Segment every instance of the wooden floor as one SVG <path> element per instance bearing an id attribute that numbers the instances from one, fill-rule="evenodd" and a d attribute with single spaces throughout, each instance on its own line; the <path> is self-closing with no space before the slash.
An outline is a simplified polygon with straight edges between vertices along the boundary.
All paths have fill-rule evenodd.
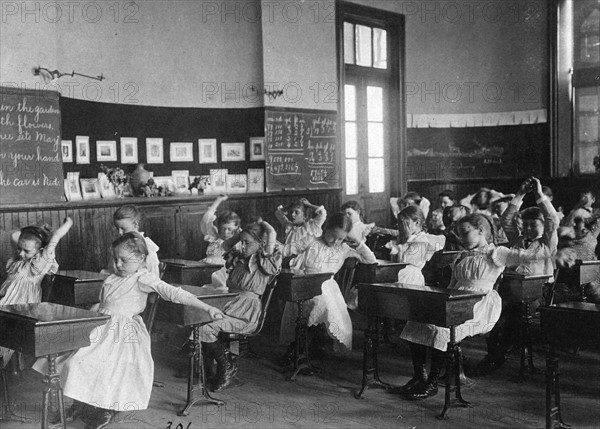
<path id="1" fill-rule="evenodd" d="M 118 429 L 157 428 L 175 429 L 216 428 L 472 428 L 543 428 L 545 423 L 544 414 L 545 397 L 544 376 L 539 374 L 522 383 L 516 383 L 518 356 L 514 353 L 500 370 L 486 377 L 476 379 L 474 385 L 464 390 L 464 398 L 474 403 L 474 408 L 452 408 L 449 413 L 450 420 L 440 421 L 435 418 L 443 405 L 443 390 L 435 397 L 419 402 L 410 402 L 379 389 L 368 390 L 364 399 L 356 401 L 352 394 L 358 387 L 361 379 L 362 343 L 364 321 L 358 315 L 352 315 L 355 322 L 354 349 L 350 355 L 339 356 L 329 352 L 325 359 L 318 362 L 324 371 L 318 376 L 299 376 L 297 382 L 287 382 L 281 368 L 274 363 L 275 357 L 283 353 L 284 347 L 277 344 L 277 330 L 274 324 L 265 327 L 264 334 L 253 343 L 260 357 L 239 359 L 238 385 L 213 395 L 228 402 L 225 407 L 197 404 L 188 417 L 178 417 L 176 413 L 182 407 L 186 393 L 184 380 L 173 377 L 178 369 L 185 368 L 185 356 L 178 350 L 182 340 L 173 330 L 160 326 L 153 345 L 153 354 L 156 364 L 155 379 L 164 383 L 164 387 L 155 387 L 148 410 L 120 413 L 110 428 Z M 563 410 L 563 418 L 574 428 L 600 428 L 600 356 L 596 351 L 582 350 L 576 355 L 560 352 Z M 19 377 L 9 376 L 9 388 L 17 410 L 34 420 L 30 423 L 0 422 L 1 428 L 40 428 L 41 376 L 28 368 Z M 397 347 L 386 346 L 381 353 L 382 378 L 390 383 L 403 384 L 410 376 L 410 358 L 407 345 L 400 343 Z M 463 342 L 463 350 L 468 363 L 476 363 L 485 355 L 485 342 L 481 337 Z M 540 344 L 536 348 L 536 365 L 545 368 L 545 347 Z M 81 420 L 68 424 L 70 428 L 84 428 Z"/>

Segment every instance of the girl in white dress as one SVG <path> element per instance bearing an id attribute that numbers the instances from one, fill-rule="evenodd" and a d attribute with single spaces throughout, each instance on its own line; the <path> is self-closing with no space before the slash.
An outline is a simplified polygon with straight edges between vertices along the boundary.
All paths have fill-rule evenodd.
<path id="1" fill-rule="evenodd" d="M 145 236 L 144 233 L 139 231 L 141 220 L 141 214 L 135 206 L 131 205 L 127 205 L 119 208 L 113 215 L 113 222 L 118 231 L 119 235 L 122 235 L 129 232 L 137 232 L 144 237 L 148 250 L 148 254 L 146 258 L 146 267 L 148 271 L 160 277 L 159 260 L 157 253 L 160 248 L 150 238 Z M 109 254 L 110 265 L 107 270 L 103 270 L 110 274 L 114 274 L 116 271 L 114 266 L 112 266 L 112 248 Z"/>
<path id="2" fill-rule="evenodd" d="M 424 285 L 425 281 L 421 270 L 432 256 L 435 251 L 443 249 L 443 243 L 440 245 L 433 240 L 433 236 L 426 234 L 423 230 L 423 226 L 425 222 L 425 218 L 421 209 L 416 206 L 408 206 L 398 213 L 399 236 L 396 243 L 392 242 L 388 243 L 390 245 L 392 258 L 396 258 L 398 262 L 406 262 L 410 264 L 398 272 L 398 282 L 406 284 Z M 436 236 L 435 239 L 445 239 L 445 237 Z"/>
<path id="3" fill-rule="evenodd" d="M 224 317 L 221 311 L 204 303 L 188 292 L 165 283 L 145 268 L 145 259 L 148 253 L 144 238 L 138 233 L 128 232 L 112 243 L 116 272 L 105 280 L 100 295 L 99 313 L 111 315 L 109 323 L 95 329 L 90 335 L 91 345 L 57 358 L 57 365 L 65 395 L 75 400 L 67 415 L 69 419 L 89 410 L 89 406 L 98 408 L 93 410 L 94 422 L 86 424 L 86 429 L 104 428 L 118 411 L 147 409 L 153 384 L 154 366 L 151 354 L 151 340 L 140 314 L 144 311 L 149 293 L 156 292 L 165 300 L 187 305 L 206 311 L 212 319 L 220 319 Z M 45 375 L 47 367 L 47 360 L 39 359 L 33 368 Z"/>
<path id="4" fill-rule="evenodd" d="M 351 200 L 345 203 L 341 206 L 341 210 L 350 220 L 352 224 L 350 232 L 348 234 L 348 239 L 357 242 L 366 242 L 366 238 L 372 231 L 376 223 L 364 224 L 363 208 L 357 201 Z"/>
<path id="5" fill-rule="evenodd" d="M 342 213 L 335 213 L 326 223 L 323 234 L 320 238 L 308 237 L 299 242 L 284 246 L 284 256 L 297 255 L 290 263 L 291 268 L 309 273 L 336 273 L 342 266 L 346 258 L 357 258 L 360 262 L 368 264 L 375 263 L 376 259 L 372 251 L 363 243 L 357 243 L 355 250 L 344 242 L 351 227 L 349 219 Z M 350 350 L 352 346 L 352 324 L 344 298 L 337 283 L 332 277 L 322 284 L 322 294 L 313 298 L 305 303 L 304 309 L 308 314 L 308 326 L 324 324 L 328 334 L 334 341 L 334 350 Z M 285 307 L 281 323 L 280 338 L 282 343 L 288 344 L 294 341 L 295 335 L 295 323 L 297 315 L 297 304 L 288 302 Z"/>
<path id="6" fill-rule="evenodd" d="M 306 198 L 301 198 L 291 204 L 288 211 L 291 219 L 286 216 L 283 206 L 278 206 L 275 215 L 285 230 L 285 245 L 289 244 L 296 243 L 309 236 L 318 237 L 322 236 L 322 226 L 326 219 L 327 213 L 324 207 L 311 204 Z"/>
<path id="7" fill-rule="evenodd" d="M 528 261 L 535 261 L 545 256 L 525 249 L 510 249 L 503 247 L 496 247 L 493 242 L 493 220 L 486 216 L 478 213 L 468 215 L 460 220 L 457 227 L 458 237 L 465 250 L 458 255 L 452 265 L 452 278 L 449 288 L 482 292 L 487 293 L 473 308 L 474 318 L 456 327 L 456 343 L 467 337 L 489 332 L 500 317 L 502 306 L 501 298 L 493 287 L 498 277 L 507 265 L 515 265 Z M 410 342 L 414 376 L 404 387 L 404 392 L 408 394 L 409 399 L 424 399 L 438 393 L 437 385 L 439 374 L 445 362 L 445 353 L 450 336 L 449 329 L 427 324 L 408 322 L 400 337 Z M 429 376 L 425 379 L 425 358 L 428 347 L 431 351 L 432 358 Z"/>
<path id="8" fill-rule="evenodd" d="M 69 230 L 73 223 L 70 218 L 66 218 L 63 224 L 50 236 L 47 227 L 28 226 L 23 228 L 11 237 L 17 246 L 17 251 L 13 258 L 9 259 L 6 270 L 8 276 L 0 288 L 0 306 L 17 304 L 40 303 L 42 295 L 41 284 L 45 275 L 56 273 L 58 269 L 58 264 L 55 259 L 55 250 L 60 240 Z M 14 352 L 12 349 L 0 347 L 0 358 L 2 358 L 3 366 L 7 365 Z"/>

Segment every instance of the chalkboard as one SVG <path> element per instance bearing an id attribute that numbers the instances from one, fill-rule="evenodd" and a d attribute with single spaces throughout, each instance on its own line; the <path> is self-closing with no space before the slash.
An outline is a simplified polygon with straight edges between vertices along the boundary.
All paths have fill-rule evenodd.
<path id="1" fill-rule="evenodd" d="M 0 200 L 2 204 L 15 203 L 56 202 L 64 199 L 63 176 L 60 130 L 60 121 L 59 96 L 57 92 L 0 87 Z"/>
<path id="2" fill-rule="evenodd" d="M 311 189 L 339 187 L 339 154 L 337 138 L 337 113 L 329 111 L 297 110 L 280 109 L 278 110 L 266 110 L 265 115 L 266 175 L 266 181 L 267 191 L 277 191 L 291 189 Z"/>

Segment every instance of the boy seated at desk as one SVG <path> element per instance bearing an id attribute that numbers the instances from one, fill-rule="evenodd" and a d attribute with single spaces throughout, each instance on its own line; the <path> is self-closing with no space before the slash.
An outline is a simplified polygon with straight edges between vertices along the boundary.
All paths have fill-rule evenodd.
<path id="1" fill-rule="evenodd" d="M 557 231 L 559 222 L 557 213 L 550 201 L 544 194 L 540 180 L 532 177 L 523 182 L 508 207 L 501 216 L 501 224 L 508 239 L 510 247 L 514 249 L 533 250 L 542 257 L 535 261 L 520 264 L 507 269 L 526 275 L 550 275 L 552 280 L 554 269 L 554 259 L 556 255 L 558 242 Z M 483 375 L 500 367 L 506 361 L 505 354 L 514 342 L 514 336 L 518 332 L 521 315 L 521 307 L 517 304 L 504 304 L 500 318 L 486 340 L 487 344 L 487 356 L 477 365 L 476 374 Z M 532 207 L 519 212 L 524 196 L 531 191 L 535 191 L 538 207 Z M 517 214 L 522 220 L 523 224 L 521 233 L 517 225 Z"/>

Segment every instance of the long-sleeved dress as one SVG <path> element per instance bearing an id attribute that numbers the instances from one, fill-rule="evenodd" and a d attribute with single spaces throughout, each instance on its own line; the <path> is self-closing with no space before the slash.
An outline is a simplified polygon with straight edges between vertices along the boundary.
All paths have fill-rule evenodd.
<path id="1" fill-rule="evenodd" d="M 398 282 L 407 284 L 424 285 L 425 281 L 422 270 L 426 263 L 431 258 L 435 251 L 443 248 L 443 244 L 440 239 L 446 240 L 444 236 L 432 236 L 422 231 L 409 237 L 405 244 L 399 244 L 392 241 L 388 243 L 391 250 L 391 255 L 397 255 L 398 261 L 410 263 L 406 267 L 398 272 Z"/>
<path id="2" fill-rule="evenodd" d="M 65 396 L 102 408 L 118 411 L 147 409 L 151 393 L 154 373 L 154 365 L 151 353 L 151 338 L 140 315 L 145 308 L 148 294 L 156 291 L 163 299 L 182 304 L 192 305 L 198 302 L 196 297 L 180 288 L 176 288 L 162 281 L 155 275 L 143 269 L 127 277 L 112 275 L 106 279 L 101 290 L 98 312 L 112 316 L 108 323 L 95 329 L 90 335 L 91 345 L 57 358 L 57 368 L 60 374 Z M 39 359 L 34 365 L 35 370 L 45 374 L 47 369 L 47 359 Z"/>
<path id="3" fill-rule="evenodd" d="M 340 344 L 348 350 L 352 348 L 352 325 L 345 300 L 337 283 L 332 277 L 321 285 L 322 294 L 313 298 L 305 303 L 304 309 L 308 315 L 308 326 L 324 324 L 330 337 L 335 340 L 334 347 L 338 351 Z M 344 243 L 337 246 L 329 247 L 322 239 L 308 238 L 303 240 L 295 246 L 290 253 L 299 255 L 291 261 L 290 268 L 308 273 L 324 273 L 329 272 L 336 273 L 342 266 L 347 258 L 357 258 L 361 263 L 371 264 L 376 262 L 376 258 L 369 248 L 362 242 L 355 250 Z M 287 344 L 295 340 L 295 323 L 297 316 L 297 304 L 288 302 L 285 307 L 281 323 L 280 338 L 282 343 Z"/>
<path id="4" fill-rule="evenodd" d="M 285 231 L 285 244 L 296 243 L 309 236 L 320 237 L 322 234 L 322 226 L 328 216 L 326 210 L 323 206 L 319 206 L 315 211 L 315 213 L 313 217 L 305 221 L 303 224 L 297 225 L 291 222 L 282 212 L 278 211 L 276 213 L 276 217 L 284 227 Z"/>
<path id="5" fill-rule="evenodd" d="M 6 270 L 8 276 L 0 288 L 0 306 L 5 305 L 35 303 L 40 303 L 42 294 L 41 284 L 45 275 L 58 272 L 58 264 L 55 259 L 55 249 L 56 243 L 51 242 L 39 253 L 29 260 L 9 259 Z M 0 347 L 0 355 L 3 361 L 5 367 L 15 351 L 11 349 Z"/>
<path id="6" fill-rule="evenodd" d="M 502 301 L 497 292 L 493 289 L 495 282 L 506 266 L 517 265 L 523 263 L 539 262 L 545 257 L 530 249 L 510 249 L 503 247 L 497 247 L 493 244 L 489 244 L 482 248 L 471 251 L 465 251 L 459 254 L 452 265 L 452 280 L 449 288 L 482 292 L 486 292 L 486 296 L 474 305 L 473 312 L 475 317 L 456 327 L 456 341 L 458 342 L 467 337 L 490 332 L 500 316 L 502 308 Z M 401 335 L 404 340 L 445 351 L 450 337 L 450 329 L 430 324 L 408 322 Z"/>
<path id="7" fill-rule="evenodd" d="M 227 304 L 223 310 L 225 317 L 202 326 L 200 330 L 200 341 L 209 343 L 216 342 L 219 332 L 223 331 L 243 334 L 254 330 L 259 319 L 262 309 L 261 298 L 269 281 L 281 270 L 282 254 L 277 248 L 272 254 L 268 255 L 258 252 L 247 258 L 243 258 L 239 255 L 233 255 L 227 283 L 230 292 L 240 292 L 236 298 Z"/>

